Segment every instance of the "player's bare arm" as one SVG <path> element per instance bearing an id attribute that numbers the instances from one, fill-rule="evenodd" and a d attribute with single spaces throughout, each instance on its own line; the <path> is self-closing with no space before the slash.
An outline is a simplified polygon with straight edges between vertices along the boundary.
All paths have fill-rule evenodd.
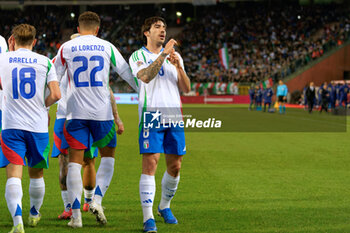
<path id="1" fill-rule="evenodd" d="M 110 92 L 110 98 L 113 114 L 114 118 L 118 128 L 117 133 L 119 135 L 121 135 L 124 131 L 124 126 L 122 121 L 118 113 L 117 105 L 115 100 L 113 92 L 111 88 L 109 88 Z"/>
<path id="2" fill-rule="evenodd" d="M 50 91 L 50 92 L 49 96 L 45 99 L 45 103 L 46 107 L 48 107 L 57 102 L 61 97 L 61 93 L 59 87 L 59 83 L 57 81 L 53 81 L 48 83 L 48 87 Z"/>
<path id="3" fill-rule="evenodd" d="M 170 57 L 167 59 L 176 67 L 178 75 L 178 86 L 181 91 L 185 93 L 188 93 L 191 89 L 190 80 L 189 78 L 183 69 L 181 65 L 180 60 L 178 56 L 175 52 L 171 52 Z"/>
<path id="4" fill-rule="evenodd" d="M 151 65 L 144 69 L 140 70 L 137 74 L 137 78 L 141 80 L 146 83 L 148 83 L 152 80 L 153 80 L 160 70 L 163 63 L 165 59 L 168 55 L 169 54 L 174 51 L 174 45 L 178 44 L 177 43 L 174 39 L 170 39 L 168 43 L 166 45 L 163 51 L 159 56 Z"/>

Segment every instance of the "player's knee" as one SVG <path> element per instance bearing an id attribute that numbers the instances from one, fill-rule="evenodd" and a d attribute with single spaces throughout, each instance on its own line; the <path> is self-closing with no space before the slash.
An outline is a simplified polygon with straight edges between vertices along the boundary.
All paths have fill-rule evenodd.
<path id="1" fill-rule="evenodd" d="M 156 171 L 157 167 L 157 161 L 155 160 L 144 160 L 142 165 L 143 169 L 141 170 L 143 170 L 143 174 L 152 175 L 154 175 Z"/>
<path id="2" fill-rule="evenodd" d="M 43 177 L 43 169 L 39 168 L 28 168 L 29 177 L 35 179 Z"/>
<path id="3" fill-rule="evenodd" d="M 149 163 L 143 164 L 143 170 L 148 171 L 146 172 L 151 174 L 152 172 L 152 174 L 155 173 L 157 167 L 157 163 L 155 162 L 151 162 Z"/>

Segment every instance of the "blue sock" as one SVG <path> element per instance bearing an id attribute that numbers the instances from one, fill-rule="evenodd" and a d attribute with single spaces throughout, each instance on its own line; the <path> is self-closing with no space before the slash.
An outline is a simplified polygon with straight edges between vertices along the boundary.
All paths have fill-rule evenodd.
<path id="1" fill-rule="evenodd" d="M 284 105 L 283 107 L 283 113 L 287 112 L 286 111 L 286 107 Z"/>
<path id="2" fill-rule="evenodd" d="M 279 112 L 282 113 L 282 106 L 279 106 Z"/>

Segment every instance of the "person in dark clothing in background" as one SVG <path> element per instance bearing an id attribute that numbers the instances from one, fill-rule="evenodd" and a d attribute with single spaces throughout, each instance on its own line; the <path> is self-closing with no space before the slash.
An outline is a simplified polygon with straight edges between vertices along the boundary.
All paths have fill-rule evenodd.
<path id="1" fill-rule="evenodd" d="M 252 85 L 249 90 L 249 95 L 250 101 L 249 110 L 252 110 L 252 105 L 254 104 L 255 98 L 255 89 L 253 85 Z"/>
<path id="2" fill-rule="evenodd" d="M 307 108 L 307 103 L 308 105 L 306 95 L 306 90 L 308 89 L 308 85 L 306 85 L 303 90 L 303 96 L 304 104 L 303 102 L 305 111 Z"/>
<path id="3" fill-rule="evenodd" d="M 321 114 L 324 109 L 326 113 L 327 112 L 328 112 L 329 96 L 330 96 L 329 92 L 327 88 L 327 85 L 326 82 L 323 86 L 321 93 L 321 104 L 322 102 L 320 112 Z"/>
<path id="4" fill-rule="evenodd" d="M 316 108 L 319 109 L 319 108 L 322 104 L 322 102 L 321 93 L 323 88 L 323 84 L 322 84 L 317 91 L 316 96 L 317 101 L 313 103 L 316 103 Z"/>
<path id="5" fill-rule="evenodd" d="M 334 81 L 330 81 L 332 82 L 328 85 L 329 99 L 329 101 L 331 109 L 332 112 L 335 108 L 336 104 L 336 90 Z"/>
<path id="6" fill-rule="evenodd" d="M 347 108 L 348 100 L 347 101 L 347 96 L 349 92 L 349 88 L 347 84 L 346 83 L 345 81 L 343 84 L 343 85 L 340 86 L 339 91 L 339 106 L 343 107 L 343 103 L 344 103 L 344 107 Z"/>
<path id="7" fill-rule="evenodd" d="M 262 109 L 262 97 L 263 95 L 262 90 L 257 84 L 255 94 L 255 99 L 256 109 L 257 111 L 261 111 Z"/>
<path id="8" fill-rule="evenodd" d="M 340 89 L 341 85 L 342 84 L 338 83 L 335 85 L 336 99 L 336 106 L 339 106 L 340 102 L 339 104 L 340 98 Z"/>
<path id="9" fill-rule="evenodd" d="M 311 113 L 313 109 L 315 97 L 315 91 L 314 82 L 310 82 L 310 84 L 306 91 L 306 97 L 308 105 L 308 109 L 309 113 Z"/>
<path id="10" fill-rule="evenodd" d="M 273 94 L 273 91 L 270 85 L 268 84 L 267 83 L 266 89 L 263 94 L 264 104 L 264 113 L 266 110 L 266 105 L 268 105 L 268 111 L 270 110 L 271 102 Z"/>

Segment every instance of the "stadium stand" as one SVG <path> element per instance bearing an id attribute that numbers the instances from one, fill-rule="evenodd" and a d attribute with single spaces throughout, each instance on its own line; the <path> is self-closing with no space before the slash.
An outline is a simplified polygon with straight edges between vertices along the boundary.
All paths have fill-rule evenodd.
<path id="1" fill-rule="evenodd" d="M 288 6 L 275 4 L 271 6 L 266 3 L 250 3 L 238 3 L 233 7 L 225 3 L 220 3 L 215 6 L 201 6 L 196 8 L 195 13 L 189 20 L 181 24 L 182 30 L 176 37 L 179 42 L 179 49 L 183 56 L 188 74 L 193 83 L 256 83 L 271 78 L 273 82 L 286 77 L 336 47 L 341 45 L 349 40 L 350 20 L 347 9 L 339 5 L 316 5 L 306 6 L 292 5 Z M 33 22 L 38 31 L 38 42 L 35 50 L 52 58 L 63 41 L 65 29 L 69 28 L 68 33 L 73 33 L 76 26 L 76 18 L 70 16 L 65 7 L 52 7 L 48 9 L 42 6 L 30 6 L 20 10 L 2 10 L 2 20 L 7 23 L 0 25 L 0 34 L 6 37 L 10 34 L 11 26 L 23 22 Z M 103 7 L 102 21 L 100 36 L 113 42 L 120 50 L 124 57 L 128 59 L 132 51 L 142 46 L 142 38 L 140 34 L 140 26 L 147 14 L 158 14 L 166 17 L 168 21 L 173 22 L 172 17 L 162 10 L 159 6 L 149 11 L 150 6 L 139 6 L 121 6 L 109 9 L 102 6 L 92 8 L 97 12 Z M 228 48 L 229 60 L 229 69 L 224 69 L 220 63 L 218 50 L 224 46 Z M 114 91 L 128 92 L 132 90 L 120 84 L 118 79 L 111 79 L 111 85 Z M 182 4 L 179 8 L 186 8 Z M 75 10 L 77 16 L 79 11 Z M 121 91 L 118 86 L 122 87 Z"/>

